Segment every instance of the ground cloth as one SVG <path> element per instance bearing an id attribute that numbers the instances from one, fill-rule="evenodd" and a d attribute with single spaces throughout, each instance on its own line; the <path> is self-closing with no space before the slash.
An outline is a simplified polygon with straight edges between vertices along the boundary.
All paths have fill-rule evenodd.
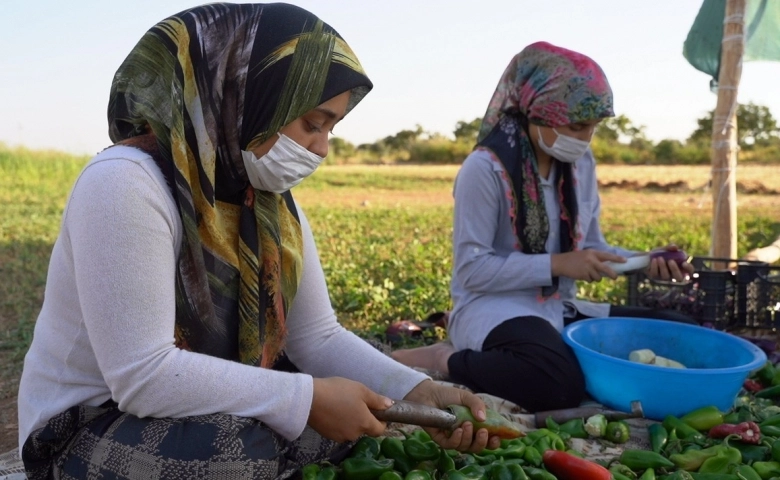
<path id="1" fill-rule="evenodd" d="M 625 420 L 630 426 L 631 436 L 628 442 L 624 444 L 616 444 L 602 440 L 592 439 L 570 439 L 568 446 L 583 453 L 586 458 L 593 460 L 610 460 L 619 456 L 623 450 L 631 448 L 650 449 L 647 428 L 654 421 L 646 419 L 633 419 Z M 520 430 L 527 432 L 535 429 L 534 422 L 534 415 L 527 412 L 512 402 L 490 395 L 480 393 L 476 395 L 481 397 L 488 407 L 500 413 L 506 418 L 518 426 Z M 21 460 L 16 449 L 0 455 L 0 480 L 26 480 Z M 403 437 L 403 433 L 420 428 L 414 426 L 391 423 L 387 427 L 386 436 Z M 436 379 L 436 375 L 426 371 L 439 383 L 460 388 L 466 388 L 440 379 Z M 582 405 L 600 405 L 591 400 Z"/>

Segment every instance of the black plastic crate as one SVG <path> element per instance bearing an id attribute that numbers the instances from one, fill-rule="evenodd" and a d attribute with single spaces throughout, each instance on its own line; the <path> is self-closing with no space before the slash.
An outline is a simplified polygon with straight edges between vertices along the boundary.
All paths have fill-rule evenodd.
<path id="1" fill-rule="evenodd" d="M 737 271 L 737 315 L 739 326 L 748 328 L 776 330 L 780 324 L 780 266 L 771 266 L 765 263 L 755 262 L 740 264 Z"/>
<path id="2" fill-rule="evenodd" d="M 700 324 L 711 326 L 720 330 L 726 330 L 737 323 L 736 308 L 737 286 L 736 270 L 729 267 L 739 261 L 727 259 L 707 257 L 692 257 L 691 262 L 696 270 L 689 282 L 677 282 L 653 280 L 640 271 L 628 276 L 628 292 L 627 305 L 672 310 L 688 315 Z"/>

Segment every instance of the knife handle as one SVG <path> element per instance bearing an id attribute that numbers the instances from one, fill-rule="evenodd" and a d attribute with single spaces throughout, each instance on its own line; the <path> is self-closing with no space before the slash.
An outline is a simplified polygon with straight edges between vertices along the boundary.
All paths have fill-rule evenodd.
<path id="1" fill-rule="evenodd" d="M 452 429 L 455 425 L 457 421 L 455 415 L 448 411 L 426 405 L 409 402 L 402 400 L 396 400 L 392 406 L 384 410 L 371 410 L 371 413 L 378 419 L 382 421 L 409 424 L 426 427 L 446 429 Z"/>

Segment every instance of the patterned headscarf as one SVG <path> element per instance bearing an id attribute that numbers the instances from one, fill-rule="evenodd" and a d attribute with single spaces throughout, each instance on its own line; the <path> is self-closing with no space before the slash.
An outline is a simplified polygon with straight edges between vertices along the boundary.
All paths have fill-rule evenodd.
<path id="1" fill-rule="evenodd" d="M 614 116 L 611 89 L 601 68 L 587 56 L 542 41 L 528 46 L 513 58 L 500 79 L 482 122 L 476 147 L 488 150 L 502 164 L 512 189 L 510 194 L 513 204 L 510 210 L 518 242 L 517 249 L 527 254 L 544 253 L 549 227 L 534 151 L 528 135 L 529 123 L 553 128 L 580 122 Z M 566 252 L 575 250 L 578 237 L 577 218 L 578 214 L 574 187 L 573 164 L 557 162 L 555 182 L 561 211 L 560 224 L 560 252 Z M 552 286 L 542 289 L 542 296 L 549 296 L 557 290 L 557 277 Z"/>
<path id="2" fill-rule="evenodd" d="M 280 195 L 251 188 L 240 153 L 264 142 L 294 119 L 343 92 L 350 91 L 349 112 L 372 87 L 355 55 L 336 31 L 309 12 L 289 4 L 277 4 L 211 4 L 189 9 L 160 22 L 145 34 L 117 71 L 111 90 L 108 112 L 110 138 L 116 143 L 137 136 L 150 127 L 157 141 L 156 159 L 169 180 L 185 230 L 176 276 L 176 344 L 181 348 L 257 366 L 271 366 L 284 347 L 286 315 L 296 294 L 302 271 L 302 236 L 297 212 L 289 192 Z"/>

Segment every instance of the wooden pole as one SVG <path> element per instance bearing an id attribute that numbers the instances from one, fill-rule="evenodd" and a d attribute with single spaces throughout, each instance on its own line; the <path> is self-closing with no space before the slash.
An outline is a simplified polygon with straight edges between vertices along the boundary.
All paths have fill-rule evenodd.
<path id="1" fill-rule="evenodd" d="M 718 86 L 717 104 L 714 115 L 711 150 L 713 215 L 712 220 L 712 257 L 735 259 L 737 254 L 737 229 L 736 174 L 738 144 L 737 137 L 737 95 L 741 75 L 744 46 L 744 20 L 746 0 L 727 0 L 725 13 Z"/>

